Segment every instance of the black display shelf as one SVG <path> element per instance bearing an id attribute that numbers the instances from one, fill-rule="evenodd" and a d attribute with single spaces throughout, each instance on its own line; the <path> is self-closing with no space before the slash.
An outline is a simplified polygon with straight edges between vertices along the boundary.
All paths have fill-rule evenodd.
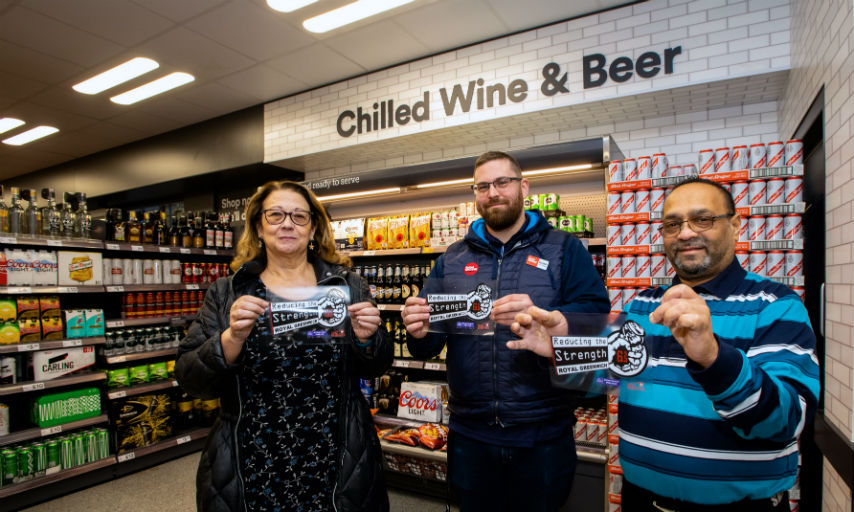
<path id="1" fill-rule="evenodd" d="M 178 382 L 173 379 L 153 382 L 122 388 L 111 389 L 107 394 L 107 399 L 114 400 L 124 398 L 130 396 L 135 396 L 178 387 Z"/>
<path id="2" fill-rule="evenodd" d="M 24 235 L 9 235 L 0 236 L 0 245 L 15 245 L 36 246 L 79 249 L 97 249 L 99 250 L 104 248 L 104 242 L 96 239 L 69 238 L 59 237 L 35 237 Z"/>
<path id="3" fill-rule="evenodd" d="M 51 389 L 86 383 L 91 383 L 106 380 L 106 373 L 99 371 L 57 378 L 50 380 L 33 382 L 31 381 L 0 386 L 0 396 Z"/>
<path id="4" fill-rule="evenodd" d="M 230 249 L 226 250 L 218 249 L 188 248 L 167 246 L 162 246 L 147 244 L 110 242 L 106 242 L 101 246 L 108 252 L 133 252 L 184 255 L 226 256 L 234 256 L 234 251 Z"/>
<path id="5" fill-rule="evenodd" d="M 192 315 L 155 317 L 131 319 L 125 319 L 107 320 L 105 324 L 107 329 L 112 329 L 132 327 L 138 327 L 167 324 L 174 325 L 183 325 L 190 322 L 195 319 L 196 315 Z"/>
<path id="6" fill-rule="evenodd" d="M 0 499 L 2 499 L 55 483 L 114 465 L 117 463 L 117 459 L 112 455 L 104 459 L 61 471 L 56 473 L 32 479 L 0 488 Z"/>
<path id="7" fill-rule="evenodd" d="M 33 428 L 12 432 L 5 436 L 0 437 L 0 447 L 11 445 L 26 441 L 38 439 L 45 437 L 52 436 L 57 434 L 108 422 L 108 417 L 105 413 L 101 415 L 94 417 L 45 428 Z"/>
<path id="8" fill-rule="evenodd" d="M 132 362 L 158 358 L 160 357 L 175 356 L 177 355 L 177 348 L 171 348 L 167 349 L 129 354 L 116 355 L 103 358 L 106 364 L 115 364 Z"/>

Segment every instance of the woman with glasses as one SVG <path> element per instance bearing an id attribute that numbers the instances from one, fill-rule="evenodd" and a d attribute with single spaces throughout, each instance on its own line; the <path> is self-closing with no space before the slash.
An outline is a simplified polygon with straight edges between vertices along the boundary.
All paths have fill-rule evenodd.
<path id="1" fill-rule="evenodd" d="M 180 347 L 175 373 L 181 386 L 192 395 L 221 397 L 221 415 L 208 438 L 197 473 L 197 506 L 199 510 L 388 511 L 388 500 L 383 479 L 380 448 L 367 403 L 360 392 L 359 379 L 381 375 L 392 362 L 391 340 L 381 334 L 379 311 L 371 301 L 367 284 L 347 268 L 351 260 L 337 253 L 327 213 L 312 192 L 298 183 L 270 182 L 259 188 L 246 205 L 246 225 L 231 266 L 235 273 L 214 283 Z M 271 337 L 270 290 L 339 285 L 349 288 L 350 302 L 343 343 L 296 343 L 297 336 L 281 339 Z M 303 336 L 315 336 L 317 325 L 303 328 Z"/>

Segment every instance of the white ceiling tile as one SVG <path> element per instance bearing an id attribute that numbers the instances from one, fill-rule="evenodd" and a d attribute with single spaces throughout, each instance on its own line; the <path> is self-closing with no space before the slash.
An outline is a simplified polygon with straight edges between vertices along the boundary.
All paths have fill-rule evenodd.
<path id="1" fill-rule="evenodd" d="M 157 116 L 163 117 L 179 122 L 181 127 L 205 120 L 212 117 L 216 114 L 209 109 L 183 101 L 179 100 L 167 95 L 154 98 L 145 101 L 150 103 L 146 105 L 146 111 Z"/>
<path id="2" fill-rule="evenodd" d="M 207 11 L 228 0 L 133 0 L 139 5 L 171 20 L 177 22 L 182 22 L 195 16 L 197 16 Z"/>
<path id="3" fill-rule="evenodd" d="M 267 62 L 270 67 L 299 78 L 308 84 L 317 85 L 329 83 L 343 78 L 358 75 L 368 70 L 330 49 L 323 43 L 316 43 L 308 47 L 299 49 L 284 56 L 273 59 Z"/>
<path id="4" fill-rule="evenodd" d="M 172 119 L 167 118 L 147 112 L 141 109 L 136 109 L 119 114 L 109 119 L 109 122 L 119 126 L 131 128 L 139 131 L 145 137 L 172 130 L 179 127 L 180 123 Z M 161 131 L 160 127 L 163 127 Z"/>
<path id="5" fill-rule="evenodd" d="M 306 89 L 306 84 L 265 65 L 256 65 L 223 78 L 219 81 L 227 86 L 236 90 L 253 96 L 259 99 L 283 97 Z"/>
<path id="6" fill-rule="evenodd" d="M 398 25 L 433 52 L 469 44 L 473 41 L 481 41 L 507 33 L 507 27 L 482 0 L 446 0 L 442 2 L 428 3 L 422 7 L 400 14 L 394 18 Z M 448 17 L 449 10 L 455 15 Z M 441 26 L 441 31 L 435 28 Z"/>
<path id="7" fill-rule="evenodd" d="M 69 87 L 52 87 L 37 94 L 33 94 L 27 100 L 28 102 L 55 110 L 68 112 L 99 120 L 106 120 L 129 107 L 116 104 L 110 101 L 108 94 L 94 95 L 87 95 L 78 93 Z"/>
<path id="8" fill-rule="evenodd" d="M 378 69 L 389 65 L 406 61 L 418 56 L 423 56 L 433 52 L 403 30 L 392 21 L 387 20 L 368 25 L 341 35 L 327 39 L 325 44 L 364 68 L 373 69 Z"/>
<path id="9" fill-rule="evenodd" d="M 71 62 L 0 40 L 0 71 L 7 71 L 18 76 L 49 83 L 54 83 L 63 81 L 81 72 L 85 68 Z"/>
<path id="10" fill-rule="evenodd" d="M 248 93 L 231 88 L 219 82 L 213 82 L 195 87 L 186 91 L 175 91 L 174 98 L 214 111 L 220 110 L 230 112 L 240 110 L 258 104 L 258 97 Z"/>
<path id="11" fill-rule="evenodd" d="M 48 86 L 45 84 L 28 78 L 16 76 L 12 73 L 2 71 L 0 74 L 0 100 L 18 100 L 26 98 L 35 93 L 45 90 Z"/>
<path id="12" fill-rule="evenodd" d="M 90 117 L 48 107 L 28 102 L 19 102 L 3 111 L 5 115 L 10 115 L 25 121 L 31 126 L 38 125 L 49 125 L 57 127 L 62 131 L 68 131 L 78 129 L 96 123 L 97 119 Z"/>

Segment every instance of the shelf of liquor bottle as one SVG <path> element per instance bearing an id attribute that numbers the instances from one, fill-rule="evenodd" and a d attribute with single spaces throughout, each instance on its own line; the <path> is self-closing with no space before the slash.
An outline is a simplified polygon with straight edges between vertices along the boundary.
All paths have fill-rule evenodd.
<path id="1" fill-rule="evenodd" d="M 186 443 L 204 438 L 208 436 L 211 429 L 207 427 L 196 429 L 151 445 L 127 451 L 116 456 L 116 460 L 120 463 L 126 462 L 158 452 L 172 448 Z"/>
<path id="2" fill-rule="evenodd" d="M 6 345 L 0 345 L 0 353 L 30 352 L 34 351 L 83 346 L 96 345 L 105 343 L 105 337 L 100 336 L 90 337 L 68 339 L 43 341 L 28 343 L 21 343 Z"/>
<path id="3" fill-rule="evenodd" d="M 104 286 L 5 286 L 0 288 L 0 294 L 60 294 L 83 293 L 99 293 L 104 291 Z"/>
<path id="4" fill-rule="evenodd" d="M 96 239 L 92 239 L 56 237 L 52 237 L 20 235 L 8 235 L 0 236 L 0 245 L 22 245 L 35 246 L 58 247 L 71 248 L 94 249 L 103 249 L 104 245 L 103 241 Z"/>
<path id="5" fill-rule="evenodd" d="M 229 256 L 233 256 L 235 252 L 231 249 L 190 248 L 157 245 L 113 242 L 102 243 L 104 249 L 108 251 L 133 252 L 154 253 L 185 255 Z"/>
<path id="6" fill-rule="evenodd" d="M 106 458 L 72 468 L 59 471 L 55 473 L 35 478 L 0 488 L 0 499 L 48 485 L 93 471 L 117 464 L 117 458 L 112 455 Z"/>
<path id="7" fill-rule="evenodd" d="M 446 371 L 446 365 L 444 362 L 403 359 L 396 359 L 392 362 L 392 366 L 397 368 L 420 369 L 435 371 Z"/>
<path id="8" fill-rule="evenodd" d="M 180 283 L 176 284 L 157 284 L 123 285 L 114 285 L 105 287 L 105 292 L 138 292 L 161 291 L 186 290 L 205 290 L 211 286 L 211 283 Z"/>
<path id="9" fill-rule="evenodd" d="M 380 440 L 381 448 L 384 452 L 402 455 L 410 457 L 436 461 L 441 462 L 447 462 L 447 452 L 436 450 L 431 450 L 417 446 L 412 446 Z"/>
<path id="10" fill-rule="evenodd" d="M 196 315 L 171 316 L 164 316 L 140 318 L 112 320 L 107 320 L 105 326 L 109 329 L 132 327 L 137 327 L 166 324 L 175 325 L 183 325 L 195 319 Z"/>
<path id="11" fill-rule="evenodd" d="M 12 432 L 5 436 L 0 437 L 0 447 L 7 446 L 26 441 L 37 439 L 92 426 L 108 422 L 108 414 L 101 414 L 103 415 L 45 428 L 33 428 Z"/>
<path id="12" fill-rule="evenodd" d="M 378 304 L 377 306 L 380 311 L 397 311 L 399 312 L 403 310 L 404 304 Z"/>
<path id="13" fill-rule="evenodd" d="M 172 379 L 148 383 L 112 390 L 107 393 L 108 399 L 113 400 L 123 398 L 130 396 L 135 396 L 178 387 L 178 382 Z"/>
<path id="14" fill-rule="evenodd" d="M 7 395 L 11 395 L 24 392 L 29 392 L 64 387 L 80 384 L 96 382 L 106 380 L 106 374 L 100 371 L 95 371 L 89 373 L 77 374 L 45 381 L 30 381 L 4 385 L 0 386 L 0 396 Z"/>
<path id="15" fill-rule="evenodd" d="M 339 251 L 343 254 L 352 257 L 371 257 L 394 256 L 443 253 L 447 250 L 447 246 L 428 246 L 430 247 L 398 249 L 378 250 L 351 250 Z"/>
<path id="16" fill-rule="evenodd" d="M 137 361 L 152 359 L 177 355 L 177 348 L 171 348 L 160 350 L 143 352 L 110 356 L 104 358 L 105 364 L 116 364 Z"/>

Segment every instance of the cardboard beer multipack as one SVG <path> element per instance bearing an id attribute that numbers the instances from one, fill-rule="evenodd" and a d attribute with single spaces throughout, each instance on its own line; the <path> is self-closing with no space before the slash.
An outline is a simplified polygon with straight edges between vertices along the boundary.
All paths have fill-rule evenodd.
<path id="1" fill-rule="evenodd" d="M 95 362 L 95 352 L 93 346 L 85 346 L 32 352 L 28 354 L 28 367 L 33 380 L 38 381 L 49 380 L 77 372 L 93 366 Z"/>
<path id="2" fill-rule="evenodd" d="M 100 253 L 90 252 L 68 251 L 58 251 L 57 255 L 58 263 L 58 285 L 63 286 L 98 285 L 103 285 L 103 268 L 102 257 Z"/>
<path id="3" fill-rule="evenodd" d="M 0 297 L 0 345 L 20 343 L 20 331 L 17 324 L 17 307 L 15 299 L 10 297 Z"/>
<path id="4" fill-rule="evenodd" d="M 66 338 L 81 338 L 87 336 L 86 331 L 85 310 L 63 310 L 62 313 L 64 322 L 66 329 Z"/>
<path id="5" fill-rule="evenodd" d="M 59 296 L 39 296 L 39 303 L 42 333 L 42 340 L 58 340 L 63 339 L 63 327 Z"/>
<path id="6" fill-rule="evenodd" d="M 352 219 L 346 219 L 333 222 L 333 227 L 336 246 L 337 250 L 356 250 L 364 248 L 365 222 L 365 218 L 356 218 Z"/>
<path id="7" fill-rule="evenodd" d="M 442 422 L 442 405 L 443 397 L 447 398 L 447 384 L 439 382 L 401 382 L 399 403 L 397 417 L 429 422 Z"/>
<path id="8" fill-rule="evenodd" d="M 24 343 L 36 342 L 41 340 L 41 326 L 40 317 L 39 300 L 37 296 L 19 296 L 16 298 L 17 308 L 17 323 L 20 334 L 20 341 Z"/>

